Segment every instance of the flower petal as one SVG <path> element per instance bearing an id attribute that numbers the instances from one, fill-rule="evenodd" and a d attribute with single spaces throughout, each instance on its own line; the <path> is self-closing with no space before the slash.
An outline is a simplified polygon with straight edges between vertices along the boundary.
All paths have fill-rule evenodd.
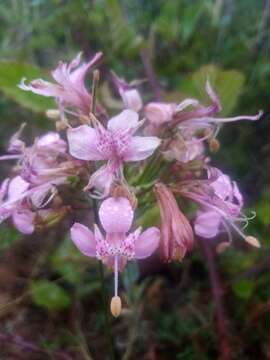
<path id="1" fill-rule="evenodd" d="M 103 227 L 107 233 L 126 233 L 130 228 L 132 224 L 134 212 L 133 211 L 129 201 L 125 198 L 121 197 L 115 198 L 109 198 L 104 201 L 101 205 L 99 211 L 99 216 L 101 223 Z"/>
<path id="2" fill-rule="evenodd" d="M 160 230 L 156 227 L 151 227 L 145 231 L 139 236 L 135 242 L 135 257 L 138 259 L 142 259 L 150 256 L 157 248 L 159 244 L 160 238 Z"/>
<path id="3" fill-rule="evenodd" d="M 119 130 L 119 129 L 123 130 L 127 130 L 132 128 L 136 128 L 138 125 L 139 119 L 139 115 L 134 111 L 130 109 L 125 109 L 127 110 L 123 110 L 120 114 L 111 118 L 108 123 L 108 129 L 111 130 Z"/>
<path id="4" fill-rule="evenodd" d="M 74 243 L 76 246 L 80 251 L 82 253 L 87 256 L 96 256 L 96 243 L 94 235 L 92 231 L 87 227 L 79 223 L 75 223 L 71 228 L 71 238 Z"/>
<path id="5" fill-rule="evenodd" d="M 196 234 L 204 238 L 210 238 L 215 237 L 218 233 L 221 220 L 221 216 L 217 213 L 214 211 L 209 211 L 201 213 L 197 216 L 197 217 L 194 224 L 194 229 Z"/>
<path id="6" fill-rule="evenodd" d="M 28 189 L 30 184 L 24 180 L 21 176 L 17 176 L 11 180 L 9 184 L 8 193 L 8 201 L 13 200 L 19 199 L 22 194 Z"/>
<path id="7" fill-rule="evenodd" d="M 151 156 L 158 146 L 160 145 L 161 141 L 159 138 L 155 137 L 146 137 L 134 136 L 131 140 L 128 148 L 125 153 L 123 157 L 125 161 L 136 161 L 143 160 Z"/>
<path id="8" fill-rule="evenodd" d="M 68 129 L 67 134 L 68 141 L 70 154 L 76 158 L 83 160 L 103 160 L 104 156 L 98 152 L 96 145 L 98 138 L 96 131 L 92 128 L 86 125 L 83 125 L 76 128 Z"/>
<path id="9" fill-rule="evenodd" d="M 15 226 L 21 233 L 25 234 L 29 234 L 33 233 L 34 229 L 34 225 L 33 223 L 35 216 L 34 212 L 31 211 L 26 209 L 27 210 L 20 210 L 13 212 L 12 216 L 13 222 Z"/>

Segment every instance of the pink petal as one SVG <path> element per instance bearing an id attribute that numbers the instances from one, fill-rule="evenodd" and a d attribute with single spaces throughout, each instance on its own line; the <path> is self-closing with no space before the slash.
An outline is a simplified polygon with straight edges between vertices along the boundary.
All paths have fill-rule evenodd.
<path id="1" fill-rule="evenodd" d="M 58 85 L 45 81 L 41 79 L 38 79 L 31 81 L 29 85 L 26 85 L 25 82 L 26 79 L 24 77 L 19 85 L 19 88 L 25 91 L 30 91 L 36 94 L 48 97 L 54 97 L 59 98 L 59 99 L 63 97 L 64 93 L 63 89 Z"/>
<path id="2" fill-rule="evenodd" d="M 158 228 L 156 227 L 151 227 L 145 231 L 139 236 L 135 242 L 135 257 L 138 259 L 142 259 L 150 256 L 157 248 L 159 244 L 160 238 L 160 232 Z"/>
<path id="3" fill-rule="evenodd" d="M 92 188 L 96 188 L 98 195 L 99 198 L 103 198 L 107 196 L 108 195 L 115 176 L 115 171 L 118 169 L 114 169 L 113 164 L 109 162 L 108 163 L 108 164 L 101 167 L 95 172 L 92 174 L 87 185 L 84 189 L 86 191 L 92 189 Z"/>
<path id="4" fill-rule="evenodd" d="M 128 109 L 126 109 L 116 116 L 112 117 L 109 121 L 107 126 L 109 130 L 117 130 L 121 129 L 122 130 L 127 130 L 132 128 L 136 128 L 138 124 L 139 116 L 135 111 Z"/>
<path id="5" fill-rule="evenodd" d="M 9 184 L 8 193 L 8 201 L 19 199 L 24 192 L 28 189 L 30 184 L 24 180 L 21 176 L 17 176 L 11 180 Z"/>
<path id="6" fill-rule="evenodd" d="M 87 256 L 96 256 L 96 243 L 94 235 L 92 231 L 87 227 L 79 223 L 75 223 L 71 228 L 71 238 L 72 240 L 76 246 L 81 252 L 82 253 Z"/>
<path id="7" fill-rule="evenodd" d="M 127 91 L 121 90 L 120 93 L 122 98 L 125 106 L 126 107 L 136 112 L 139 112 L 143 106 L 142 100 L 140 95 L 138 91 L 135 89 L 131 89 L 129 90 L 125 90 Z"/>
<path id="8" fill-rule="evenodd" d="M 49 150 L 54 152 L 65 153 L 67 148 L 67 145 L 65 141 L 61 139 L 59 134 L 54 132 L 49 132 L 43 136 L 38 139 L 36 144 L 37 148 L 44 151 Z"/>
<path id="9" fill-rule="evenodd" d="M 160 144 L 161 140 L 156 137 L 145 137 L 134 136 L 131 140 L 128 148 L 125 153 L 123 157 L 125 161 L 136 161 L 143 160 L 147 158 L 153 154 L 153 153 Z"/>
<path id="10" fill-rule="evenodd" d="M 129 201 L 125 198 L 121 197 L 115 198 L 109 198 L 104 201 L 101 205 L 99 211 L 99 216 L 101 223 L 103 227 L 107 233 L 126 233 L 130 228 L 132 224 L 134 212 L 133 211 Z"/>
<path id="11" fill-rule="evenodd" d="M 210 238 L 215 237 L 218 233 L 221 220 L 221 216 L 217 213 L 213 211 L 206 211 L 208 212 L 201 213 L 198 215 L 195 221 L 194 226 L 195 233 L 199 236 L 206 238 Z"/>
<path id="12" fill-rule="evenodd" d="M 13 212 L 12 216 L 13 222 L 15 226 L 18 230 L 24 234 L 29 234 L 33 233 L 34 229 L 34 225 L 33 223 L 35 216 L 34 212 L 31 211 L 26 209 L 27 210 L 20 210 Z"/>
<path id="13" fill-rule="evenodd" d="M 96 144 L 98 140 L 98 135 L 94 129 L 86 125 L 83 125 L 76 128 L 68 129 L 67 134 L 68 141 L 70 154 L 76 158 L 83 160 L 103 160 L 104 156 L 97 150 Z"/>

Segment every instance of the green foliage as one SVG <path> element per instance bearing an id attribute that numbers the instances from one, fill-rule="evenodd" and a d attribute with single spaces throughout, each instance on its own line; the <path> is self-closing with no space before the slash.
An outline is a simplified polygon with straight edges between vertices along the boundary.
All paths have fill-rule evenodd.
<path id="1" fill-rule="evenodd" d="M 81 264 L 85 258 L 75 247 L 70 238 L 66 237 L 61 243 L 51 257 L 51 265 L 54 270 L 64 277 L 64 279 L 75 285 L 81 282 L 83 272 L 85 271 L 85 267 L 81 265 Z"/>
<path id="2" fill-rule="evenodd" d="M 31 292 L 33 300 L 35 304 L 44 308 L 48 310 L 61 310 L 67 308 L 69 305 L 71 300 L 69 295 L 67 291 L 63 288 L 57 284 L 53 282 L 45 280 L 36 280 L 31 283 Z"/>
<path id="3" fill-rule="evenodd" d="M 26 77 L 28 81 L 38 78 L 47 79 L 47 73 L 43 70 L 35 66 L 28 64 L 24 63 L 8 62 L 0 62 L 0 89 L 5 95 L 21 105 L 33 111 L 38 112 L 43 112 L 50 108 L 55 107 L 54 103 L 51 99 L 41 96 L 37 95 L 21 90 L 18 86 L 22 78 Z"/>
<path id="4" fill-rule="evenodd" d="M 1 226 L 0 229 L 0 252 L 8 248 L 14 243 L 22 239 L 22 234 L 18 232 L 15 228 L 8 228 Z"/>
<path id="5" fill-rule="evenodd" d="M 248 300 L 252 295 L 254 291 L 255 287 L 255 282 L 251 280 L 245 279 L 243 279 L 238 281 L 232 286 L 233 290 L 236 296 L 241 299 Z"/>

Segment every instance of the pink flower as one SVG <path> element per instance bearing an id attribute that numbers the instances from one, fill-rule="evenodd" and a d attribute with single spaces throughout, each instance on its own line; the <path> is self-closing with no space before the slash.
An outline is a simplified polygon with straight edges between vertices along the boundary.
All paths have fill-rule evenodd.
<path id="1" fill-rule="evenodd" d="M 0 160 L 19 160 L 15 168 L 17 173 L 19 173 L 21 178 L 29 184 L 29 188 L 32 189 L 31 194 L 31 200 L 34 206 L 38 208 L 43 207 L 51 200 L 56 193 L 56 186 L 67 183 L 67 177 L 71 175 L 76 174 L 76 170 L 81 166 L 81 162 L 72 158 L 66 153 L 67 145 L 65 141 L 61 139 L 58 133 L 50 132 L 36 139 L 33 145 L 28 148 L 23 141 L 19 139 L 20 130 L 10 139 L 8 150 L 16 152 L 16 154 L 0 156 Z"/>
<path id="2" fill-rule="evenodd" d="M 223 118 L 218 118 L 214 116 L 222 110 L 219 98 L 212 88 L 209 81 L 206 82 L 206 91 L 212 102 L 208 107 L 203 106 L 197 101 L 193 99 L 188 99 L 179 104 L 173 119 L 173 125 L 178 127 L 180 130 L 184 130 L 188 129 L 194 132 L 205 129 L 209 128 L 213 130 L 217 126 L 223 123 L 234 122 L 234 121 L 245 120 L 256 121 L 262 116 L 263 112 L 259 111 L 256 115 L 252 116 L 244 115 L 240 116 Z M 194 110 L 187 112 L 182 110 L 188 106 L 192 106 Z"/>
<path id="3" fill-rule="evenodd" d="M 165 184 L 157 183 L 155 186 L 155 192 L 160 211 L 161 221 L 161 241 L 160 248 L 162 257 L 165 261 L 180 260 L 185 256 L 186 252 L 192 248 L 194 239 L 193 238 L 193 232 L 190 223 L 180 210 L 176 201 L 171 191 Z"/>
<path id="4" fill-rule="evenodd" d="M 133 88 L 130 84 L 126 83 L 123 79 L 119 78 L 115 73 L 112 73 L 112 78 L 115 85 L 121 97 L 126 108 L 138 112 L 142 109 L 143 105 L 143 103 L 140 95 L 137 89 Z"/>
<path id="5" fill-rule="evenodd" d="M 69 64 L 60 62 L 57 68 L 52 72 L 52 76 L 57 83 L 53 83 L 39 79 L 31 81 L 29 85 L 25 85 L 25 79 L 22 79 L 21 83 L 19 86 L 22 90 L 29 91 L 47 97 L 54 97 L 58 103 L 60 107 L 76 107 L 81 113 L 89 115 L 92 96 L 85 87 L 85 77 L 87 73 L 102 57 L 102 53 L 98 52 L 88 63 L 82 63 L 80 66 L 81 56 L 80 52 Z M 103 112 L 98 104 L 97 111 Z"/>
<path id="6" fill-rule="evenodd" d="M 99 218 L 102 226 L 106 234 L 104 237 L 99 228 L 96 225 L 94 233 L 87 227 L 79 223 L 75 223 L 71 229 L 71 239 L 80 251 L 85 255 L 91 257 L 95 257 L 101 261 L 110 268 L 114 268 L 115 280 L 115 297 L 118 297 L 118 272 L 122 271 L 128 261 L 134 259 L 143 259 L 148 257 L 155 251 L 158 246 L 160 235 L 159 229 L 155 227 L 150 227 L 142 233 L 140 228 L 131 233 L 127 234 L 129 231 L 133 222 L 134 212 L 128 200 L 122 197 L 109 198 L 102 202 L 99 211 Z"/>
<path id="7" fill-rule="evenodd" d="M 237 232 L 247 242 L 251 243 L 250 236 L 245 235 L 238 225 L 238 223 L 245 223 L 244 229 L 248 224 L 248 220 L 252 219 L 254 215 L 249 218 L 242 213 L 243 202 L 243 198 L 238 188 L 237 184 L 224 174 L 218 168 L 209 167 L 207 172 L 208 178 L 207 180 L 196 180 L 187 182 L 186 184 L 180 185 L 180 194 L 189 198 L 198 203 L 201 207 L 197 214 L 194 224 L 195 233 L 200 236 L 206 238 L 212 238 L 224 231 L 228 232 L 229 242 L 233 241 L 232 240 L 231 228 Z"/>
<path id="8" fill-rule="evenodd" d="M 99 122 L 95 128 L 85 125 L 72 129 L 68 129 L 67 134 L 70 154 L 76 158 L 82 160 L 90 161 L 107 160 L 107 164 L 102 167 L 92 175 L 86 189 L 90 189 L 95 187 L 101 192 L 101 196 L 106 196 L 109 192 L 112 181 L 119 178 L 120 182 L 123 178 L 122 170 L 124 162 L 143 160 L 152 155 L 155 150 L 160 144 L 160 140 L 156 137 L 142 137 L 133 135 L 140 125 L 138 114 L 131 110 L 124 110 L 118 115 L 110 119 L 106 130 Z"/>
<path id="9" fill-rule="evenodd" d="M 29 208 L 28 203 L 23 201 L 29 188 L 29 183 L 25 182 L 19 175 L 11 180 L 6 178 L 2 184 L 0 190 L 0 222 L 2 222 L 11 216 L 15 227 L 21 232 L 25 234 L 30 234 L 34 231 L 34 227 L 33 223 L 35 215 Z"/>

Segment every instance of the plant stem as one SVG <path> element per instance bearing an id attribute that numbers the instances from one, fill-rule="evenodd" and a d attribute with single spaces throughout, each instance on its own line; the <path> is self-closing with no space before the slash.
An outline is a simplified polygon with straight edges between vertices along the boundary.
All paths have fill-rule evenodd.
<path id="1" fill-rule="evenodd" d="M 220 347 L 220 360 L 231 360 L 232 356 L 230 340 L 229 323 L 223 301 L 223 293 L 224 293 L 216 266 L 215 257 L 212 249 L 209 243 L 208 239 L 201 238 L 200 245 L 201 243 L 202 250 L 207 260 L 209 274 L 212 292 L 215 309 L 217 321 L 217 328 L 219 337 Z"/>
<path id="2" fill-rule="evenodd" d="M 112 335 L 111 323 L 109 318 L 108 305 L 106 289 L 105 285 L 105 281 L 103 265 L 101 261 L 99 261 L 99 274 L 101 286 L 102 303 L 103 311 L 103 317 L 105 332 L 105 334 L 109 351 L 110 360 L 114 360 L 115 358 L 114 347 L 114 343 Z M 93 208 L 95 220 L 95 223 L 99 225 L 99 221 L 97 205 L 97 201 L 93 198 Z"/>

